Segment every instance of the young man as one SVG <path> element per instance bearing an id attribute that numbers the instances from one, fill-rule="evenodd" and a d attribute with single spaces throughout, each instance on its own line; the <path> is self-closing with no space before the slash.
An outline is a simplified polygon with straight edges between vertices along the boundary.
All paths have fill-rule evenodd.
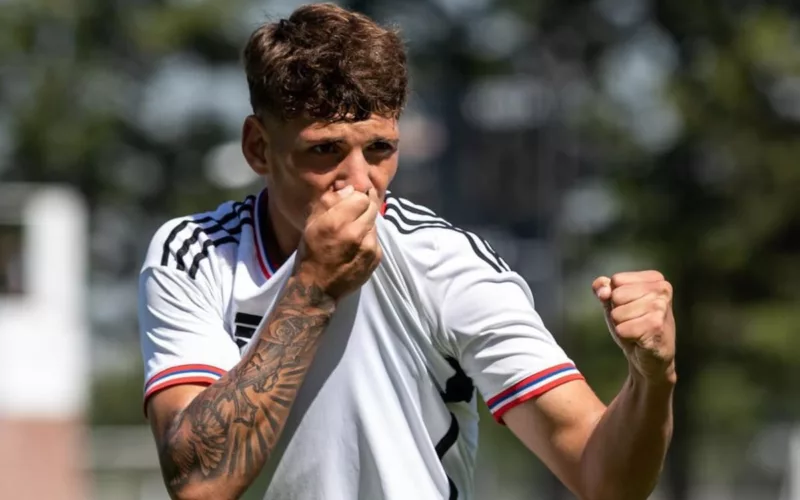
<path id="1" fill-rule="evenodd" d="M 145 406 L 158 446 L 165 482 L 175 499 L 237 499 L 265 467 L 270 477 L 267 500 L 309 499 L 420 500 L 471 499 L 477 437 L 477 388 L 497 420 L 507 426 L 581 499 L 645 499 L 657 481 L 671 434 L 671 401 L 674 384 L 674 334 L 670 285 L 655 271 L 625 273 L 596 279 L 593 290 L 606 308 L 609 327 L 629 360 L 630 376 L 615 401 L 606 409 L 541 322 L 526 283 L 480 237 L 453 226 L 426 208 L 389 194 L 387 188 L 398 166 L 398 122 L 407 94 L 406 56 L 399 36 L 365 17 L 328 4 L 298 8 L 287 20 L 262 26 L 252 35 L 244 52 L 254 114 L 245 120 L 241 147 L 248 162 L 268 186 L 257 196 L 165 224 L 154 237 L 141 274 L 140 315 L 142 348 L 146 371 Z"/>

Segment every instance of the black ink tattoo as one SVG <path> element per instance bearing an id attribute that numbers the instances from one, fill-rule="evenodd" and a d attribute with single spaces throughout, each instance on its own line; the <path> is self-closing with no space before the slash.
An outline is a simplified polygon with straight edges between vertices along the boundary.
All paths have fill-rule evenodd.
<path id="1" fill-rule="evenodd" d="M 159 453 L 165 480 L 169 489 L 177 494 L 189 484 L 225 478 L 226 493 L 239 496 L 230 489 L 245 490 L 258 475 L 280 436 L 294 400 L 314 356 L 320 335 L 329 322 L 336 304 L 318 288 L 304 285 L 296 278 L 291 278 L 256 344 L 239 364 L 219 380 L 201 393 L 182 411 L 176 415 L 163 440 Z"/>

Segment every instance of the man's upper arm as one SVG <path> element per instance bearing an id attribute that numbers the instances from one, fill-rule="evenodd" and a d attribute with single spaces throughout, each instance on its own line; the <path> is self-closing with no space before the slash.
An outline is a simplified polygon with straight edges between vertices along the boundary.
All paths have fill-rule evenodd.
<path id="1" fill-rule="evenodd" d="M 215 382 L 237 363 L 240 357 L 238 348 L 225 328 L 219 289 L 205 259 L 205 264 L 192 274 L 186 271 L 189 266 L 179 264 L 180 260 L 191 262 L 194 257 L 191 245 L 189 252 L 175 252 L 184 245 L 181 233 L 170 236 L 176 222 L 165 224 L 153 239 L 140 276 L 138 310 L 140 330 L 140 341 L 145 373 L 144 399 L 145 411 L 154 429 L 163 429 L 174 414 L 184 408 L 206 386 Z M 191 234 L 191 226 L 184 231 Z"/>
<path id="2" fill-rule="evenodd" d="M 587 384 L 575 365 L 547 330 L 535 309 L 532 295 L 527 284 L 491 251 L 476 259 L 474 246 L 462 249 L 440 263 L 436 273 L 439 278 L 446 277 L 444 291 L 440 298 L 440 324 L 463 369 L 473 380 L 496 420 L 506 425 L 573 490 L 577 485 L 580 455 L 591 431 L 605 408 Z M 493 255 L 496 266 L 485 261 Z"/>
<path id="3" fill-rule="evenodd" d="M 188 383 L 186 384 L 172 386 L 158 392 L 146 400 L 145 405 L 145 411 L 149 421 L 151 429 L 156 440 L 156 444 L 160 447 L 165 437 L 170 426 L 178 414 L 190 404 L 198 394 L 204 390 L 207 384 L 198 384 Z"/>
<path id="4" fill-rule="evenodd" d="M 503 417 L 504 422 L 523 444 L 540 458 L 557 477 L 574 493 L 579 496 L 581 467 L 581 459 L 588 440 L 606 408 L 585 381 L 577 380 L 559 386 L 536 398 L 524 402 L 507 411 Z"/>

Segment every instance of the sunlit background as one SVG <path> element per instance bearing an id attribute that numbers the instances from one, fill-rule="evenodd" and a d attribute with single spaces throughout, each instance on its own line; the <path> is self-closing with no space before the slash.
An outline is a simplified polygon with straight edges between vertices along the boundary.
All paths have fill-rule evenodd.
<path id="1" fill-rule="evenodd" d="M 674 284 L 679 332 L 675 438 L 656 498 L 664 500 L 800 500 L 800 3 L 795 1 L 689 0 L 359 0 L 344 4 L 402 28 L 410 53 L 413 93 L 402 123 L 401 169 L 391 189 L 486 237 L 531 286 L 543 318 L 601 396 L 609 402 L 624 380 L 627 364 L 607 332 L 589 286 L 595 275 L 652 267 L 662 270 Z M 240 153 L 239 136 L 249 97 L 238 54 L 250 32 L 261 22 L 289 14 L 299 3 L 291 1 L 213 0 L 0 0 L 0 356 L 5 374 L 0 393 L 0 499 L 166 500 L 151 438 L 141 408 L 143 378 L 136 323 L 137 274 L 152 232 L 168 218 L 211 208 L 260 188 Z M 478 499 L 506 500 L 571 498 L 507 429 L 495 424 L 484 409 L 477 479 Z M 42 456 L 61 458 L 85 484 L 59 487 L 59 477 L 38 475 Z M 47 305 L 51 299 L 81 312 L 64 320 Z M 37 236 L 49 212 L 61 229 Z M 260 499 L 264 482 L 253 487 L 247 499 Z M 35 306 L 25 297 L 36 295 L 45 305 Z M 32 494 L 48 483 L 53 492 Z"/>

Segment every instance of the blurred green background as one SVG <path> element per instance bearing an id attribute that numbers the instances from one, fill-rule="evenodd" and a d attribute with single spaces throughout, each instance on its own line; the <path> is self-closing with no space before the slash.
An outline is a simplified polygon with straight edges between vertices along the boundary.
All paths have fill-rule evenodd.
<path id="1" fill-rule="evenodd" d="M 433 209 L 452 222 L 480 233 L 528 280 L 547 324 L 605 401 L 613 397 L 623 381 L 628 365 L 607 332 L 589 286 L 595 275 L 654 266 L 674 283 L 679 334 L 675 437 L 657 497 L 667 499 L 794 499 L 791 445 L 800 412 L 800 5 L 797 1 L 689 0 L 356 0 L 345 5 L 401 27 L 410 52 L 413 93 L 402 123 L 401 169 L 392 190 Z M 261 22 L 289 14 L 300 3 L 291 1 L 215 0 L 1 0 L 0 5 L 0 181 L 59 182 L 75 186 L 87 199 L 91 213 L 92 451 L 91 471 L 96 499 L 165 499 L 141 410 L 142 380 L 135 311 L 137 273 L 152 232 L 169 217 L 206 209 L 259 188 L 239 152 L 240 123 L 250 110 L 239 53 L 249 33 Z M 477 486 L 480 499 L 570 498 L 529 452 L 484 413 Z"/>

